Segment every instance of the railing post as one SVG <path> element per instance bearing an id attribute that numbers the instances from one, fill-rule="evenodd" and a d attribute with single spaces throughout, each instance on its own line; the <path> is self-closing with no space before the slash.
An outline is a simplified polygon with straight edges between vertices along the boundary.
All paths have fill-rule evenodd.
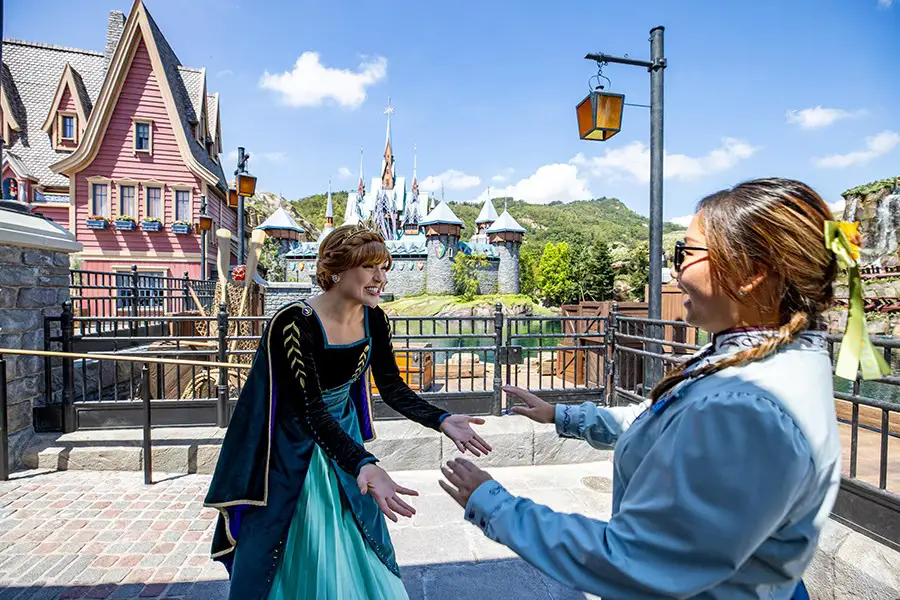
<path id="1" fill-rule="evenodd" d="M 610 406 L 618 406 L 618 397 L 617 392 L 619 385 L 619 371 L 617 368 L 617 341 L 619 304 L 613 301 L 609 318 L 608 356 L 609 374 L 609 390 L 607 394 L 607 404 Z"/>
<path id="2" fill-rule="evenodd" d="M 219 367 L 219 375 L 217 400 L 217 426 L 221 428 L 227 427 L 228 423 L 228 371 L 227 367 Z M 227 305 L 223 301 L 220 305 L 220 310 L 218 314 L 218 363 L 227 363 L 227 346 L 228 318 Z"/>
<path id="3" fill-rule="evenodd" d="M 130 315 L 136 319 L 138 314 L 139 277 L 136 264 L 131 266 L 131 292 Z M 131 335 L 137 335 L 137 321 L 135 320 L 130 323 Z"/>
<path id="4" fill-rule="evenodd" d="M 493 381 L 494 387 L 492 397 L 492 406 L 491 413 L 495 416 L 501 416 L 501 389 L 502 385 L 501 366 L 501 350 L 503 342 L 503 305 L 499 301 L 495 306 L 494 323 L 495 327 L 494 338 L 494 376 Z"/>
<path id="5" fill-rule="evenodd" d="M 74 379 L 74 359 L 65 356 L 62 360 L 63 393 L 62 398 L 62 424 L 64 433 L 70 433 L 76 431 L 76 415 L 74 403 L 75 398 Z M 69 353 L 73 352 L 74 322 L 71 306 L 71 302 L 64 302 L 60 318 L 62 352 Z"/>
<path id="6" fill-rule="evenodd" d="M 183 277 L 183 290 L 182 311 L 187 311 L 191 305 L 190 296 L 189 297 L 190 280 L 188 271 L 185 271 Z M 193 309 L 196 310 L 197 306 Z"/>
<path id="7" fill-rule="evenodd" d="M 152 483 L 152 454 L 151 425 L 150 381 L 149 363 L 144 363 L 141 370 L 141 392 L 143 412 L 143 432 L 142 443 L 144 482 L 147 486 Z"/>
<path id="8" fill-rule="evenodd" d="M 9 459 L 8 430 L 7 389 L 6 364 L 1 354 L 0 357 L 0 481 L 7 481 L 9 478 Z"/>

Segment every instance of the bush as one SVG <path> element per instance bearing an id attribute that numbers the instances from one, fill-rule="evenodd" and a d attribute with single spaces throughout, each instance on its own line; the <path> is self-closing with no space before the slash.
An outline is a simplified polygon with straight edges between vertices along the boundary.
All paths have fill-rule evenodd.
<path id="1" fill-rule="evenodd" d="M 456 294 L 466 301 L 471 301 L 478 294 L 479 288 L 479 280 L 478 275 L 480 270 L 487 266 L 487 258 L 482 254 L 477 254 L 467 255 L 459 253 L 454 257 L 453 274 Z"/>

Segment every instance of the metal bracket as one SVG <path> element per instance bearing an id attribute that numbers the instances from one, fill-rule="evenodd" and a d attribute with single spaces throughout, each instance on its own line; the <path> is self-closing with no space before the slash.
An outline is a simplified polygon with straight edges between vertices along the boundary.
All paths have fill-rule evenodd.
<path id="1" fill-rule="evenodd" d="M 521 346 L 503 346 L 499 348 L 499 354 L 500 364 L 519 365 L 525 363 Z"/>

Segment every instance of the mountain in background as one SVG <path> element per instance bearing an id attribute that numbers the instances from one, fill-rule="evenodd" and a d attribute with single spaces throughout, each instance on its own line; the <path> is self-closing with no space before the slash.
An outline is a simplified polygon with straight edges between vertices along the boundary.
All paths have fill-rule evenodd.
<path id="1" fill-rule="evenodd" d="M 647 240 L 649 233 L 649 219 L 627 208 L 619 199 L 605 198 L 567 203 L 531 204 L 507 198 L 497 198 L 492 201 L 499 214 L 504 210 L 504 203 L 511 214 L 526 230 L 526 244 L 542 247 L 546 242 L 565 242 L 576 245 L 597 241 L 606 243 L 612 247 L 621 246 L 631 247 Z M 323 226 L 328 195 L 324 193 L 285 202 L 302 226 L 311 232 L 310 240 L 315 238 Z M 279 206 L 281 200 L 277 194 L 261 192 L 247 204 L 252 226 L 262 222 Z M 475 222 L 482 205 L 463 203 L 448 203 L 452 210 L 467 225 L 462 235 L 465 241 L 475 232 Z M 336 225 L 343 221 L 348 192 L 340 191 L 332 194 Z M 663 226 L 664 234 L 683 231 L 683 227 L 667 222 Z M 667 242 L 679 236 L 665 235 Z"/>

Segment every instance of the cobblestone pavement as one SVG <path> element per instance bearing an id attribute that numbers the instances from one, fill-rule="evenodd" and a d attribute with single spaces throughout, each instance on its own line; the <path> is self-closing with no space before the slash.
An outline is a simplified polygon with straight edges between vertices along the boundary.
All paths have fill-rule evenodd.
<path id="1" fill-rule="evenodd" d="M 14 474 L 10 482 L 0 482 L 0 600 L 53 600 L 71 598 L 97 598 L 215 600 L 227 598 L 228 583 L 225 569 L 207 558 L 216 512 L 201 506 L 210 477 L 202 475 L 156 475 L 156 483 L 145 487 L 140 473 L 67 471 L 63 472 L 28 471 Z M 419 491 L 421 496 L 413 500 L 419 514 L 398 525 L 391 524 L 392 536 L 411 600 L 471 597 L 494 598 L 569 600 L 586 598 L 542 576 L 503 547 L 492 542 L 462 519 L 462 510 L 436 486 L 437 471 L 394 472 L 396 481 Z M 609 463 L 582 465 L 491 469 L 491 474 L 513 491 L 562 511 L 581 513 L 600 518 L 609 515 Z"/>

